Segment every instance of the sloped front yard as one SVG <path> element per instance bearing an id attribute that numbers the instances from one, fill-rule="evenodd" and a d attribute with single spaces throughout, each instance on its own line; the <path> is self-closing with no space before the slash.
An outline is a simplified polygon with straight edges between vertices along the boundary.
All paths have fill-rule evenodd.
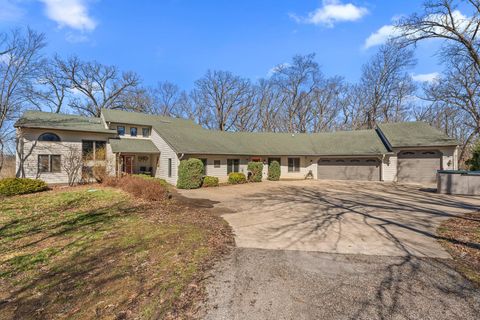
<path id="1" fill-rule="evenodd" d="M 93 189 L 78 187 L 4 199 L 0 200 L 0 319 L 38 319 L 148 318 L 185 318 L 192 314 L 195 300 L 201 296 L 202 289 L 197 282 L 216 257 L 227 250 L 232 240 L 230 229 L 222 219 L 200 210 L 186 207 L 176 200 L 150 203 L 135 200 L 125 193 L 115 189 L 100 187 Z"/>

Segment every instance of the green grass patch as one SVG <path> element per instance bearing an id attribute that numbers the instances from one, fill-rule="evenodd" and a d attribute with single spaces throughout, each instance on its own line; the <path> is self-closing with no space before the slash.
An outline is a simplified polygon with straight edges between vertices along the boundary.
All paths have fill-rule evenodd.
<path id="1" fill-rule="evenodd" d="M 0 299 L 8 302 L 0 305 L 0 318 L 30 318 L 83 319 L 134 317 L 146 319 L 159 318 L 178 313 L 189 303 L 181 302 L 182 294 L 196 278 L 210 259 L 214 256 L 218 248 L 212 245 L 212 238 L 222 234 L 229 234 L 223 221 L 212 216 L 203 215 L 197 219 L 191 209 L 167 203 L 152 205 L 148 203 L 135 201 L 127 194 L 116 189 L 100 187 L 94 190 L 83 187 L 8 198 L 0 202 Z"/>

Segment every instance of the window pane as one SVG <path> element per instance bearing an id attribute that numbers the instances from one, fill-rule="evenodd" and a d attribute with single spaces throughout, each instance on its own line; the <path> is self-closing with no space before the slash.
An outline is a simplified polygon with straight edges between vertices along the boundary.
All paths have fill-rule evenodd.
<path id="1" fill-rule="evenodd" d="M 133 136 L 137 136 L 137 128 L 135 127 L 131 127 L 130 130 L 130 135 Z"/>
<path id="2" fill-rule="evenodd" d="M 239 172 L 239 159 L 234 159 L 234 172 Z"/>
<path id="3" fill-rule="evenodd" d="M 149 132 L 149 128 L 142 128 L 142 133 L 143 137 L 148 137 L 150 135 Z"/>
<path id="4" fill-rule="evenodd" d="M 214 168 L 220 168 L 221 166 L 221 161 L 219 160 L 214 160 Z"/>
<path id="5" fill-rule="evenodd" d="M 49 172 L 49 156 L 47 155 L 39 155 L 38 158 L 38 171 L 42 173 L 45 172 Z"/>
<path id="6" fill-rule="evenodd" d="M 299 172 L 300 170 L 300 158 L 288 158 L 288 172 Z"/>
<path id="7" fill-rule="evenodd" d="M 106 142 L 104 141 L 96 141 L 95 144 L 95 160 L 105 160 L 106 158 Z"/>
<path id="8" fill-rule="evenodd" d="M 44 133 L 40 135 L 38 139 L 40 141 L 60 141 L 60 139 L 58 135 L 51 133 Z"/>
<path id="9" fill-rule="evenodd" d="M 82 141 L 82 156 L 84 160 L 93 160 L 94 158 L 94 146 L 93 148 L 94 142 L 92 141 Z"/>
<path id="10" fill-rule="evenodd" d="M 60 172 L 61 170 L 61 156 L 59 155 L 51 155 L 51 172 Z"/>
<path id="11" fill-rule="evenodd" d="M 170 157 L 168 160 L 168 177 L 172 177 L 172 160 Z"/>
<path id="12" fill-rule="evenodd" d="M 125 135 L 125 127 L 123 126 L 118 126 L 117 129 L 117 133 L 121 136 Z"/>

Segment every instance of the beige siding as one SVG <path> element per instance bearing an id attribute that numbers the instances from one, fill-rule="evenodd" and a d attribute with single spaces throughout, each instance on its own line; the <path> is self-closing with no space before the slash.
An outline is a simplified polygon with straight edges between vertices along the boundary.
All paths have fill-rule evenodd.
<path id="1" fill-rule="evenodd" d="M 442 169 L 447 170 L 457 170 L 458 168 L 458 159 L 457 161 L 458 154 L 457 156 L 458 151 L 456 147 L 452 147 L 448 148 L 443 148 L 439 149 L 442 154 Z"/>
<path id="2" fill-rule="evenodd" d="M 68 183 L 68 177 L 67 173 L 63 167 L 65 160 L 71 149 L 81 154 L 82 150 L 82 140 L 90 140 L 107 141 L 109 135 L 105 134 L 84 132 L 76 132 L 56 130 L 32 129 L 23 128 L 21 133 L 16 133 L 20 139 L 23 135 L 24 147 L 24 154 L 31 154 L 24 160 L 25 177 L 30 178 L 39 178 L 50 184 L 59 183 Z M 38 173 L 38 155 L 61 155 L 62 171 L 54 173 Z M 61 140 L 60 142 L 37 141 L 38 137 L 44 132 L 49 132 L 57 134 Z M 18 153 L 17 155 L 17 171 L 20 164 Z M 80 173 L 77 179 L 80 180 Z"/>
<path id="3" fill-rule="evenodd" d="M 177 175 L 179 162 L 179 158 L 175 152 L 166 142 L 163 138 L 159 136 L 157 132 L 153 131 L 151 133 L 151 138 L 156 147 L 159 149 L 160 153 L 159 162 L 158 160 L 155 177 L 164 179 L 171 184 L 176 185 L 177 179 Z M 172 173 L 171 177 L 168 176 L 168 159 L 172 159 Z"/>
<path id="4" fill-rule="evenodd" d="M 221 182 L 225 182 L 228 180 L 227 169 L 227 159 L 239 159 L 240 161 L 239 172 L 247 173 L 248 162 L 252 160 L 252 158 L 261 158 L 264 164 L 263 175 L 263 179 L 267 179 L 268 169 L 268 165 L 267 165 L 269 156 L 239 156 L 211 155 L 191 154 L 184 157 L 189 158 L 207 159 L 207 175 L 211 176 L 218 177 Z M 305 177 L 309 170 L 313 170 L 313 166 L 305 156 L 291 156 L 294 157 L 300 158 L 300 172 L 288 172 L 288 156 L 270 156 L 270 158 L 281 158 L 281 179 L 302 179 Z M 214 168 L 214 160 L 220 160 L 220 168 Z"/>
<path id="5" fill-rule="evenodd" d="M 395 155 L 386 155 L 384 159 L 383 159 L 381 171 L 381 180 L 384 181 L 391 182 L 396 181 L 397 177 L 397 156 Z"/>

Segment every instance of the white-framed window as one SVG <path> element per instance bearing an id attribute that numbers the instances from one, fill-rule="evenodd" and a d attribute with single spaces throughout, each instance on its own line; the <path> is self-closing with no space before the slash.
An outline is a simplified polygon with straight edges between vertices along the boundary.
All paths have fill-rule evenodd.
<path id="1" fill-rule="evenodd" d="M 52 155 L 48 154 L 50 155 L 38 155 L 38 172 L 41 173 L 52 173 L 61 172 L 61 156 L 59 155 Z"/>
<path id="2" fill-rule="evenodd" d="M 221 166 L 221 160 L 214 160 L 214 168 L 220 168 Z"/>
<path id="3" fill-rule="evenodd" d="M 142 128 L 142 136 L 145 137 L 149 137 L 150 135 L 150 129 L 148 128 Z"/>
<path id="4" fill-rule="evenodd" d="M 137 127 L 130 127 L 130 136 L 137 136 Z"/>
<path id="5" fill-rule="evenodd" d="M 300 172 L 300 158 L 288 158 L 288 172 Z"/>

